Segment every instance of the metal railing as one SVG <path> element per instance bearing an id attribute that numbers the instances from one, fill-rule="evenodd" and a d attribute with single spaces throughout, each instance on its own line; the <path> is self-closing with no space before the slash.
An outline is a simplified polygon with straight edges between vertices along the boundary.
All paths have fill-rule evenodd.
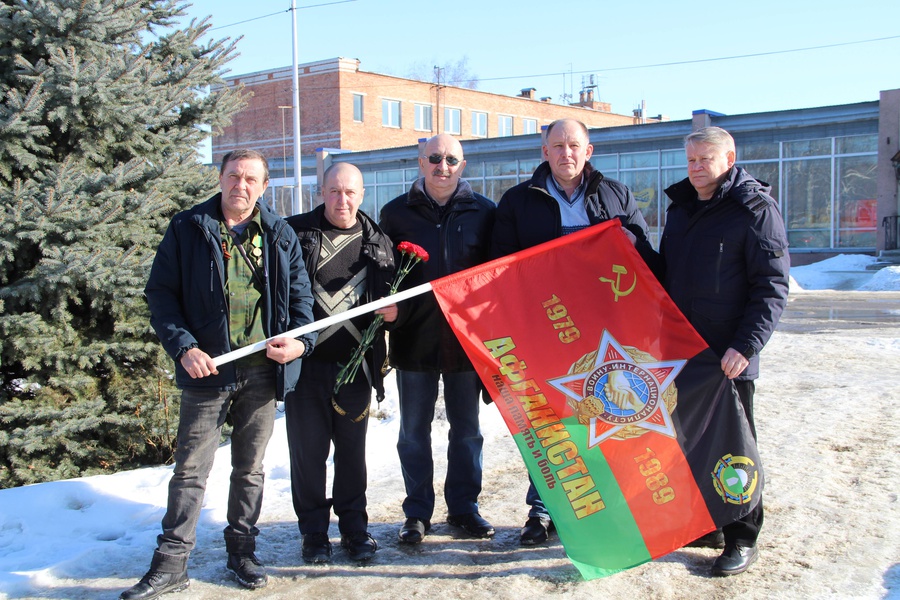
<path id="1" fill-rule="evenodd" d="M 884 250 L 895 250 L 900 248 L 900 216 L 895 215 L 893 216 L 887 216 L 883 218 L 882 223 L 885 235 L 885 241 Z"/>

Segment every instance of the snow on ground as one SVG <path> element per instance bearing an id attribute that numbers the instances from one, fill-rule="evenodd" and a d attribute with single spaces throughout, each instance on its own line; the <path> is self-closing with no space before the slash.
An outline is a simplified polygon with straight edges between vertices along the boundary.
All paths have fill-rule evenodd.
<path id="1" fill-rule="evenodd" d="M 547 546 L 527 549 L 518 546 L 518 532 L 527 513 L 524 498 L 527 482 L 517 449 L 494 406 L 482 406 L 486 466 L 480 512 L 498 529 L 493 541 L 459 538 L 443 521 L 446 511 L 439 498 L 433 530 L 422 545 L 408 548 L 397 543 L 396 534 L 402 519 L 403 484 L 395 447 L 398 430 L 396 385 L 390 377 L 387 398 L 370 420 L 368 444 L 370 529 L 381 545 L 371 565 L 355 566 L 337 547 L 332 564 L 309 566 L 300 560 L 299 536 L 291 504 L 288 454 L 283 419 L 279 417 L 266 457 L 267 478 L 258 554 L 270 568 L 270 586 L 254 593 L 240 588 L 226 573 L 223 535 L 229 469 L 228 445 L 219 449 L 198 530 L 198 544 L 189 561 L 191 589 L 168 597 L 184 600 L 319 597 L 348 599 L 465 598 L 521 599 L 525 597 L 606 598 L 900 598 L 900 507 L 896 483 L 900 478 L 896 425 L 900 420 L 900 324 L 892 323 L 842 330 L 828 327 L 800 334 L 778 331 L 764 352 L 756 404 L 761 453 L 767 467 L 766 518 L 759 563 L 742 576 L 717 580 L 707 575 L 716 550 L 683 549 L 640 567 L 600 580 L 582 581 L 555 536 Z M 114 598 L 147 570 L 164 510 L 171 467 L 166 466 L 0 490 L 0 598 Z M 859 275 L 872 257 L 841 256 L 792 270 L 792 294 L 842 288 L 859 277 L 858 289 L 900 291 L 900 267 Z M 445 467 L 447 423 L 438 415 L 433 432 L 438 497 Z M 332 541 L 339 539 L 332 522 Z"/>
<path id="2" fill-rule="evenodd" d="M 791 291 L 808 290 L 821 290 L 900 291 L 900 266 L 886 267 L 877 271 L 866 269 L 878 261 L 872 256 L 857 254 L 849 255 L 841 254 L 813 264 L 791 269 Z"/>

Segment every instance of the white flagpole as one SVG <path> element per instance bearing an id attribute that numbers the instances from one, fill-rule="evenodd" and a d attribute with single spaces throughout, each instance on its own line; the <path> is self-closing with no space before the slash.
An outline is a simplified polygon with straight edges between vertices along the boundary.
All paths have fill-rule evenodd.
<path id="1" fill-rule="evenodd" d="M 298 214 L 303 212 L 302 201 L 302 190 L 301 183 L 302 179 L 301 154 L 301 134 L 298 62 L 298 33 L 296 0 L 292 0 L 291 4 L 292 20 L 292 52 L 293 56 L 292 75 L 292 98 L 294 173 L 294 189 L 292 195 L 292 214 Z"/>
<path id="2" fill-rule="evenodd" d="M 391 304 L 431 291 L 432 287 L 431 283 L 425 283 L 414 287 L 331 316 L 272 337 L 260 342 L 227 353 L 214 358 L 213 362 L 217 367 L 264 349 L 269 340 L 282 337 L 288 337 L 295 338 L 306 333 L 323 329 L 329 326 L 367 313 Z"/>

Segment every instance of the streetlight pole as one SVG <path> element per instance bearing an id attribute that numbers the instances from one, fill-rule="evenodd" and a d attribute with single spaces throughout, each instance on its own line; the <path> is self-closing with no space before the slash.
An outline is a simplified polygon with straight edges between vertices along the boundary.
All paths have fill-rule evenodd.
<path id="1" fill-rule="evenodd" d="M 293 44 L 292 90 L 293 94 L 293 129 L 294 175 L 294 194 L 292 194 L 292 213 L 297 214 L 301 212 L 302 189 L 301 184 L 301 140 L 300 117 L 298 59 L 298 41 L 296 0 L 291 0 Z"/>
<path id="2" fill-rule="evenodd" d="M 291 189 L 291 209 L 293 212 L 293 199 L 294 195 L 293 190 L 293 186 L 286 185 L 287 178 L 286 175 L 286 135 L 285 110 L 289 109 L 293 111 L 293 105 L 280 105 L 277 107 L 281 110 L 282 130 L 282 147 L 283 151 L 282 168 L 282 182 L 281 191 L 278 195 L 279 207 L 278 205 L 279 210 L 284 208 L 284 189 Z"/>

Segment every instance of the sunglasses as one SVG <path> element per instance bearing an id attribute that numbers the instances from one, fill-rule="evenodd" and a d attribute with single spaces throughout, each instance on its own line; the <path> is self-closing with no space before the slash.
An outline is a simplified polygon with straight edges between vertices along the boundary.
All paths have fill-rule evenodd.
<path id="1" fill-rule="evenodd" d="M 433 154 L 427 157 L 430 163 L 436 165 L 440 164 L 442 160 L 446 160 L 448 166 L 456 166 L 461 160 L 453 156 L 444 156 L 437 154 Z"/>

